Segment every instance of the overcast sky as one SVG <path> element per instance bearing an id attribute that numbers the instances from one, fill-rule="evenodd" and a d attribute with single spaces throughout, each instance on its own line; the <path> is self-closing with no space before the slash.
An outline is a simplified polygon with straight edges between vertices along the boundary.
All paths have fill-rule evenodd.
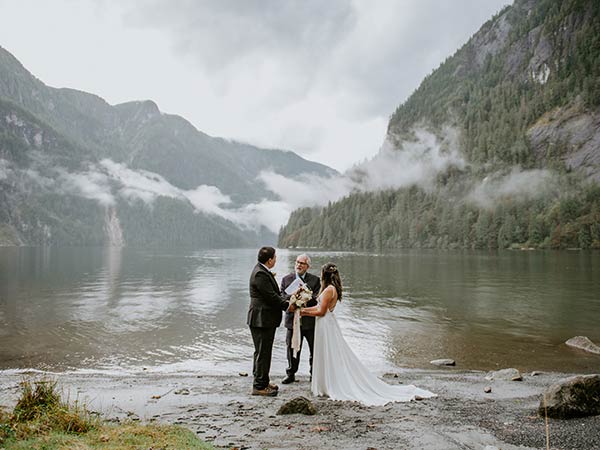
<path id="1" fill-rule="evenodd" d="M 112 0 L 0 0 L 0 45 L 12 53 L 36 76 L 49 86 L 74 88 L 97 94 L 112 104 L 152 98 L 163 112 L 181 115 L 207 134 L 243 141 L 264 147 L 290 149 L 305 157 L 343 171 L 360 160 L 374 156 L 383 142 L 389 116 L 418 86 L 422 78 L 458 49 L 487 20 L 509 2 L 505 0 L 234 0 Z"/>

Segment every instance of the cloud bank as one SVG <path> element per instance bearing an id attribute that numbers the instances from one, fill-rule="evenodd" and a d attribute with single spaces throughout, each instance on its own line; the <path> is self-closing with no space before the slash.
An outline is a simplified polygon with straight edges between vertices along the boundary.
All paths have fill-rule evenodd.
<path id="1" fill-rule="evenodd" d="M 45 190 L 92 199 L 105 207 L 115 206 L 119 200 L 132 201 L 141 200 L 151 207 L 157 197 L 166 197 L 189 203 L 197 212 L 214 215 L 226 219 L 243 228 L 257 229 L 263 226 L 276 233 L 285 225 L 292 211 L 301 207 L 324 206 L 356 191 L 368 191 L 397 188 L 414 184 L 425 186 L 430 185 L 438 173 L 451 165 L 463 166 L 464 162 L 458 155 L 456 148 L 456 133 L 448 129 L 443 140 L 423 130 L 416 130 L 416 141 L 405 143 L 401 150 L 396 150 L 386 143 L 374 159 L 357 165 L 345 174 L 331 177 L 324 177 L 302 173 L 293 178 L 270 171 L 261 172 L 258 181 L 278 196 L 278 200 L 264 200 L 233 209 L 231 199 L 214 186 L 200 185 L 191 190 L 179 189 L 159 174 L 143 170 L 133 170 L 124 164 L 105 159 L 81 172 L 70 172 L 62 168 L 54 169 L 56 177 L 50 178 L 33 169 L 23 172 L 29 180 Z M 0 160 L 0 178 L 8 174 L 9 167 Z"/>
<path id="2" fill-rule="evenodd" d="M 302 173 L 294 177 L 284 176 L 270 170 L 261 173 L 258 181 L 277 196 L 277 200 L 264 200 L 233 208 L 231 198 L 214 186 L 200 185 L 194 189 L 186 190 L 176 187 L 159 174 L 143 170 L 134 170 L 121 163 L 106 159 L 91 165 L 85 172 L 69 172 L 64 169 L 55 169 L 57 177 L 49 178 L 32 169 L 22 172 L 25 178 L 46 190 L 92 199 L 105 207 L 115 206 L 119 200 L 130 201 L 143 201 L 150 207 L 157 198 L 164 197 L 175 199 L 189 204 L 199 213 L 217 216 L 232 222 L 241 228 L 258 230 L 262 226 L 276 233 L 286 224 L 292 211 L 298 208 L 323 206 L 356 192 L 368 192 L 400 188 L 416 185 L 428 190 L 435 188 L 437 175 L 452 167 L 464 170 L 468 165 L 459 152 L 459 133 L 455 129 L 447 127 L 440 136 L 421 129 L 413 130 L 414 140 L 402 142 L 401 148 L 397 149 L 386 141 L 376 156 L 372 159 L 356 165 L 344 174 L 329 177 L 325 177 Z M 546 170 L 525 170 L 515 167 L 510 172 L 492 174 L 465 193 L 464 200 L 483 208 L 491 208 L 500 200 L 513 197 L 524 198 L 536 198 L 550 194 L 558 194 L 552 190 L 556 184 L 556 175 Z M 13 176 L 15 172 L 8 162 L 0 159 L 0 180 Z"/>
<path id="3" fill-rule="evenodd" d="M 498 173 L 487 176 L 481 183 L 472 188 L 466 196 L 466 200 L 482 208 L 491 209 L 499 200 L 508 198 L 527 199 L 532 199 L 541 198 L 551 194 L 557 194 L 556 189 L 558 179 L 556 174 L 546 169 L 541 169 L 523 170 L 519 167 L 513 167 L 509 174 Z"/>

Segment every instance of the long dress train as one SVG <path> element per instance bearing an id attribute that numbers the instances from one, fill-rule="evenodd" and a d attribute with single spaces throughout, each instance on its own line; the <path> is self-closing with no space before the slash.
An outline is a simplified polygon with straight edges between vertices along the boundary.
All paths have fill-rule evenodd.
<path id="1" fill-rule="evenodd" d="M 418 396 L 422 398 L 436 397 L 436 395 L 426 390 L 418 388 L 413 385 L 390 385 L 381 380 L 364 366 L 346 342 L 343 336 L 333 311 L 327 311 L 324 316 L 316 318 L 315 327 L 314 350 L 311 389 L 314 396 L 327 396 L 334 400 L 345 400 L 356 401 L 366 405 L 383 405 L 389 402 L 404 402 L 413 400 Z"/>

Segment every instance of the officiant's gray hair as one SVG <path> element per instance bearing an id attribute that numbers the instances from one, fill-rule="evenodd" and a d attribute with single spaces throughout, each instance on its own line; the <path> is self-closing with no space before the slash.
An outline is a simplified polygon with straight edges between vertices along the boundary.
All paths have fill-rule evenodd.
<path id="1" fill-rule="evenodd" d="M 309 267 L 311 264 L 311 259 L 309 255 L 305 253 L 299 255 L 296 257 L 296 261 L 299 258 L 305 258 L 308 265 Z"/>

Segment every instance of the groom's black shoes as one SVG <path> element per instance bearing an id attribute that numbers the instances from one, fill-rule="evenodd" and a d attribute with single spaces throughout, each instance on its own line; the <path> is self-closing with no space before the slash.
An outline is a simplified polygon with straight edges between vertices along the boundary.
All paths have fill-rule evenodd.
<path id="1" fill-rule="evenodd" d="M 252 391 L 252 395 L 265 396 L 277 396 L 279 390 L 275 389 L 274 389 L 269 386 L 265 387 L 267 388 L 261 389 L 253 389 Z"/>
<path id="2" fill-rule="evenodd" d="M 295 375 L 291 374 L 292 375 L 288 375 L 280 382 L 283 384 L 289 384 L 295 381 Z"/>

